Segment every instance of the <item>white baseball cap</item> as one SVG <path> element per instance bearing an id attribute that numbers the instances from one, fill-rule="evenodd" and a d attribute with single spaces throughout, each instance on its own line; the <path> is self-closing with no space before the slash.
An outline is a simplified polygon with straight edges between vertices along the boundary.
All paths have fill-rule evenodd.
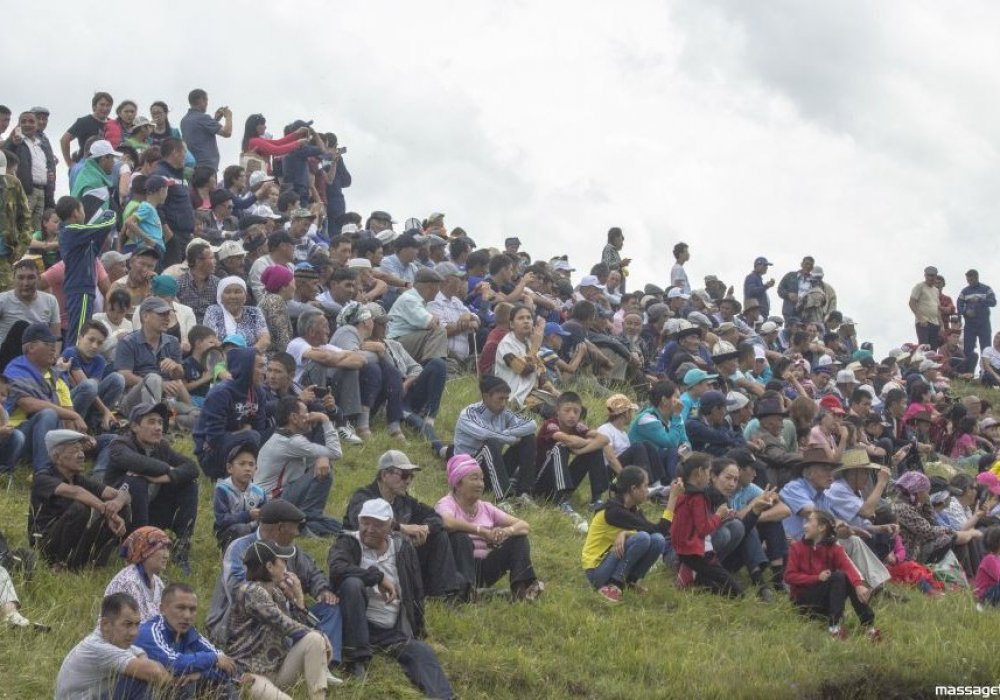
<path id="1" fill-rule="evenodd" d="M 121 157 L 122 153 L 115 150 L 110 142 L 106 140 L 98 140 L 93 142 L 90 148 L 89 153 L 91 157 L 102 157 L 110 155 L 117 157 Z"/>
<path id="2" fill-rule="evenodd" d="M 363 503 L 358 518 L 372 518 L 383 522 L 387 522 L 393 520 L 393 513 L 392 506 L 384 499 L 378 498 L 369 500 Z"/>

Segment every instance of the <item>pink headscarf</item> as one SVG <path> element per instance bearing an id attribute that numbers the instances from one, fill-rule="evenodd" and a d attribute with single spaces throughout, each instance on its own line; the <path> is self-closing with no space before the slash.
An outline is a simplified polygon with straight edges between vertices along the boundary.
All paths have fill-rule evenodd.
<path id="1" fill-rule="evenodd" d="M 447 463 L 446 467 L 448 483 L 450 487 L 455 488 L 465 476 L 481 470 L 477 461 L 471 456 L 467 454 L 455 454 Z"/>
<path id="2" fill-rule="evenodd" d="M 895 481 L 895 488 L 904 493 L 911 503 L 915 501 L 916 494 L 930 490 L 930 481 L 928 477 L 922 473 L 917 471 L 907 471 Z"/>
<path id="3" fill-rule="evenodd" d="M 283 265 L 271 265 L 264 270 L 261 277 L 261 281 L 267 291 L 272 293 L 276 293 L 293 281 L 293 274 L 288 268 Z"/>

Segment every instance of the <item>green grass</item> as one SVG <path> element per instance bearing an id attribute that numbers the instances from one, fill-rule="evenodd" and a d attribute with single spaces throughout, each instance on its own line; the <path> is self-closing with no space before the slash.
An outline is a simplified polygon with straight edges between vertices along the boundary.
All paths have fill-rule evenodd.
<path id="1" fill-rule="evenodd" d="M 1000 660 L 991 643 L 999 618 L 996 613 L 976 614 L 970 595 L 957 593 L 932 601 L 909 589 L 909 603 L 876 603 L 877 621 L 887 640 L 876 647 L 857 637 L 842 643 L 827 639 L 824 626 L 799 619 L 785 599 L 769 607 L 751 598 L 735 602 L 675 589 L 670 575 L 661 565 L 646 579 L 651 591 L 645 598 L 630 596 L 615 608 L 601 602 L 586 584 L 578 561 L 583 540 L 567 519 L 548 508 L 523 513 L 532 526 L 531 540 L 536 569 L 548 588 L 539 603 L 515 605 L 500 601 L 456 608 L 429 603 L 429 634 L 458 693 L 464 698 L 849 697 L 932 697 L 934 684 L 990 684 L 1000 677 Z M 0 635 L 0 698 L 51 698 L 55 677 L 65 652 L 93 628 L 103 590 L 115 567 L 77 574 L 38 572 L 30 583 L 15 578 L 26 615 L 54 626 L 49 635 L 3 629 Z M 351 448 L 335 467 L 336 481 L 328 511 L 340 518 L 350 492 L 371 480 L 377 455 L 396 444 L 380 435 L 360 449 Z M 194 553 L 195 572 L 190 581 L 200 593 L 203 614 L 221 565 L 212 534 L 211 493 L 207 480 L 202 486 Z M 338 697 L 391 698 L 419 697 L 392 660 L 378 657 L 365 684 L 353 683 L 330 693 Z M 15 546 L 24 546 L 29 484 L 23 468 L 9 491 L 0 491 L 0 526 Z M 427 445 L 412 438 L 404 451 L 424 466 L 412 489 L 419 499 L 433 504 L 447 489 L 442 466 Z M 477 397 L 473 378 L 450 382 L 437 428 L 448 437 L 458 411 Z M 321 562 L 325 562 L 327 542 L 312 540 L 300 543 Z M 591 417 L 602 417 L 600 401 L 588 401 Z M 1000 394 L 974 389 L 1000 406 Z M 170 568 L 168 578 L 179 578 L 179 572 Z M 190 443 L 183 440 L 178 449 L 190 450 Z M 849 611 L 848 624 L 857 623 Z"/>

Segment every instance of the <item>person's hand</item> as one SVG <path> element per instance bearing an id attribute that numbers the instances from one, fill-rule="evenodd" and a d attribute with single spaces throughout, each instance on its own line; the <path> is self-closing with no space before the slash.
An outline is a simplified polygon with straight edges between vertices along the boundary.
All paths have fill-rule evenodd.
<path id="1" fill-rule="evenodd" d="M 439 317 L 435 315 L 431 315 L 431 317 L 427 327 L 429 330 L 433 330 L 437 329 L 440 325 L 440 321 Z"/>
<path id="2" fill-rule="evenodd" d="M 625 556 L 625 546 L 628 535 L 626 531 L 620 531 L 616 537 L 614 542 L 613 549 L 615 556 L 621 559 Z"/>
<path id="3" fill-rule="evenodd" d="M 324 457 L 321 457 L 316 460 L 314 467 L 314 475 L 317 480 L 323 480 L 329 477 L 331 471 L 331 467 L 329 459 Z"/>
<path id="4" fill-rule="evenodd" d="M 494 544 L 498 546 L 508 539 L 511 535 L 511 527 L 498 527 L 493 529 L 493 531 L 495 538 Z"/>
<path id="5" fill-rule="evenodd" d="M 162 383 L 163 394 L 175 398 L 182 395 L 184 388 L 183 382 L 176 380 L 170 380 Z M 223 375 L 228 373 L 220 373 L 220 379 L 222 379 Z"/>
<path id="6" fill-rule="evenodd" d="M 429 534 L 429 527 L 425 525 L 402 524 L 400 527 L 400 531 L 411 539 L 411 542 L 416 546 L 420 546 L 425 543 Z"/>
<path id="7" fill-rule="evenodd" d="M 848 524 L 841 521 L 836 524 L 835 529 L 835 534 L 838 539 L 845 539 L 849 538 L 852 534 L 852 530 Z"/>
<path id="8" fill-rule="evenodd" d="M 897 466 L 900 463 L 906 458 L 910 451 L 912 446 L 909 444 L 903 446 L 892 455 L 892 463 Z M 882 479 L 882 473 L 883 469 L 891 477 L 891 471 L 886 467 L 882 467 L 878 476 L 877 479 Z"/>
<path id="9" fill-rule="evenodd" d="M 819 581 L 823 582 L 827 581 L 831 575 L 831 570 L 822 570 L 818 575 Z"/>
<path id="10" fill-rule="evenodd" d="M 309 127 L 304 126 L 297 128 L 296 133 L 301 137 L 309 137 L 310 131 Z"/>
<path id="11" fill-rule="evenodd" d="M 747 445 L 752 452 L 757 453 L 761 452 L 766 448 L 765 442 L 761 439 L 756 437 L 747 441 Z"/>
<path id="12" fill-rule="evenodd" d="M 876 482 L 883 485 L 888 482 L 891 477 L 892 473 L 890 468 L 886 466 L 881 466 L 876 477 Z"/>
<path id="13" fill-rule="evenodd" d="M 382 580 L 378 583 L 378 591 L 382 594 L 383 600 L 386 604 L 390 604 L 395 601 L 398 597 L 397 589 L 393 581 L 389 577 L 383 576 Z"/>
<path id="14" fill-rule="evenodd" d="M 126 525 L 122 517 L 116 513 L 105 517 L 106 522 L 110 531 L 117 537 L 122 537 L 126 531 Z"/>
<path id="15" fill-rule="evenodd" d="M 236 666 L 234 661 L 224 654 L 220 653 L 217 657 L 216 664 L 217 668 L 226 674 L 231 676 L 236 673 Z"/>
<path id="16" fill-rule="evenodd" d="M 340 602 L 338 596 L 331 591 L 327 590 L 320 593 L 316 598 L 318 602 L 330 605 L 336 605 Z"/>
<path id="17" fill-rule="evenodd" d="M 890 552 L 887 556 L 886 559 L 886 563 L 892 565 L 897 563 L 897 561 L 896 557 L 894 553 Z"/>
<path id="18" fill-rule="evenodd" d="M 285 575 L 278 585 L 287 598 L 294 601 L 298 601 L 302 599 L 302 591 L 301 582 L 295 574 L 290 571 L 286 571 Z"/>
<path id="19" fill-rule="evenodd" d="M 6 437 L 10 435 L 14 430 L 14 426 L 6 425 L 0 426 L 0 437 Z"/>
<path id="20" fill-rule="evenodd" d="M 102 431 L 106 433 L 111 431 L 113 426 L 115 422 L 115 417 L 110 411 L 106 411 L 102 414 L 101 423 L 100 423 Z"/>
<path id="21" fill-rule="evenodd" d="M 165 374 L 170 374 L 182 368 L 181 365 L 175 361 L 169 358 L 165 358 L 160 361 L 159 366 L 160 370 Z"/>
<path id="22" fill-rule="evenodd" d="M 727 504 L 723 503 L 716 509 L 715 514 L 719 517 L 723 519 L 728 518 L 732 514 L 732 510 L 728 506 Z"/>
<path id="23" fill-rule="evenodd" d="M 625 258 L 620 261 L 619 265 L 623 268 L 629 266 L 632 261 L 631 258 Z"/>
<path id="24" fill-rule="evenodd" d="M 384 343 L 377 341 L 367 341 L 368 345 L 365 349 L 375 353 L 379 355 L 384 355 L 386 352 L 386 346 Z"/>
<path id="25" fill-rule="evenodd" d="M 329 422 L 329 417 L 326 413 L 315 411 L 308 413 L 306 417 L 307 421 L 312 425 L 316 425 L 320 424 L 324 422 Z"/>
<path id="26" fill-rule="evenodd" d="M 88 430 L 88 426 L 82 417 L 78 414 L 74 413 L 72 418 L 68 419 L 72 430 L 76 430 L 78 432 L 86 434 Z"/>
<path id="27" fill-rule="evenodd" d="M 307 405 L 314 401 L 316 397 L 315 392 L 316 385 L 309 385 L 301 390 L 298 397 L 300 401 L 301 401 Z"/>
<path id="28" fill-rule="evenodd" d="M 255 521 L 259 519 L 260 515 L 260 508 L 254 508 L 249 510 L 249 517 L 251 521 Z"/>
<path id="29" fill-rule="evenodd" d="M 860 601 L 866 604 L 869 600 L 871 595 L 871 589 L 864 585 L 865 584 L 861 584 L 857 586 L 856 585 L 855 590 Z"/>
<path id="30" fill-rule="evenodd" d="M 332 392 L 328 392 L 323 398 L 322 401 L 324 408 L 328 410 L 332 410 L 336 409 L 336 400 Z"/>

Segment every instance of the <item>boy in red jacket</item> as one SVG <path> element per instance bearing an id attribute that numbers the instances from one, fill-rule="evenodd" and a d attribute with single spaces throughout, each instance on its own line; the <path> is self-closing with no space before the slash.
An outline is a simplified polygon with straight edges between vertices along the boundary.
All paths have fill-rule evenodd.
<path id="1" fill-rule="evenodd" d="M 722 520 L 733 517 L 733 513 L 724 502 L 713 514 L 705 489 L 710 482 L 711 455 L 694 452 L 685 459 L 681 466 L 684 490 L 677 500 L 670 531 L 672 543 L 682 565 L 678 579 L 686 579 L 683 570 L 686 566 L 694 575 L 696 584 L 718 594 L 736 597 L 743 595 L 742 587 L 718 561 L 711 550 L 710 536 L 721 525 Z"/>
<path id="2" fill-rule="evenodd" d="M 875 615 L 868 603 L 871 593 L 853 564 L 836 540 L 834 516 L 816 509 L 809 516 L 803 526 L 803 539 L 792 544 L 789 552 L 784 581 L 790 586 L 790 597 L 800 610 L 810 615 L 827 619 L 831 636 L 840 639 L 846 638 L 846 632 L 841 626 L 845 603 L 848 597 L 863 626 L 867 628 L 866 636 L 875 641 L 881 640 L 881 634 L 874 626 Z"/>

